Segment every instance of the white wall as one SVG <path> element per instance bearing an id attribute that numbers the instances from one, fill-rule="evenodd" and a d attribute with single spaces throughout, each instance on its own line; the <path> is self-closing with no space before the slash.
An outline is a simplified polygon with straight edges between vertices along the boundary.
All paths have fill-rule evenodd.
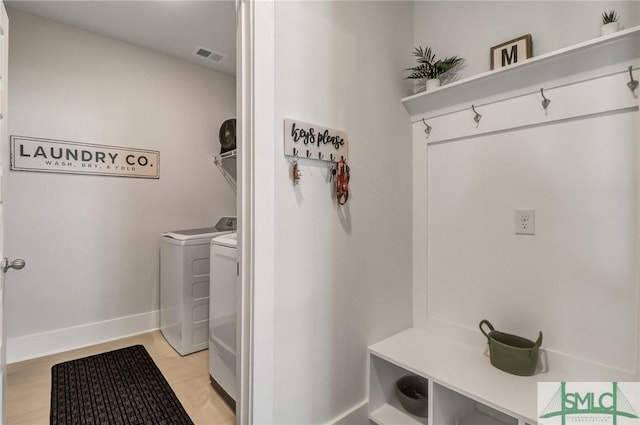
<path id="1" fill-rule="evenodd" d="M 351 408 L 362 407 L 367 395 L 367 345 L 411 326 L 411 154 L 409 117 L 399 101 L 408 88 L 401 71 L 409 58 L 412 35 L 411 24 L 412 3 L 407 2 L 276 2 L 275 7 L 276 37 L 275 89 L 276 133 L 275 264 L 274 423 L 328 423 Z M 300 185 L 294 187 L 290 178 L 290 161 L 283 156 L 283 121 L 287 117 L 346 131 L 349 137 L 349 154 L 351 170 L 351 198 L 346 206 L 338 207 L 333 194 L 326 163 L 300 160 L 302 177 Z"/>
<path id="2" fill-rule="evenodd" d="M 637 322 L 635 259 L 636 161 L 633 144 L 637 141 L 636 112 L 568 122 L 433 145 L 429 147 L 428 276 L 428 317 L 472 329 L 478 336 L 477 323 L 487 317 L 498 329 L 535 339 L 539 329 L 545 334 L 544 347 L 557 353 L 565 353 L 628 371 L 635 370 Z M 535 234 L 531 236 L 514 235 L 514 212 L 515 208 L 535 208 Z"/>
<path id="3" fill-rule="evenodd" d="M 470 90 L 456 98 L 459 103 L 433 106 L 459 112 L 440 116 L 441 110 L 419 111 L 434 128 L 449 127 L 436 135 L 443 138 L 425 142 L 423 122 L 414 123 L 414 144 L 422 156 L 417 159 L 414 186 L 414 206 L 418 205 L 413 235 L 419 231 L 424 239 L 416 244 L 425 255 L 414 260 L 423 275 L 414 274 L 416 293 L 424 298 L 415 303 L 414 320 L 420 326 L 474 339 L 474 344 L 483 343 L 477 322 L 487 317 L 501 330 L 534 338 L 541 329 L 545 336 L 543 347 L 550 353 L 550 369 L 557 371 L 567 358 L 585 360 L 589 367 L 581 369 L 586 381 L 598 364 L 626 379 L 638 375 L 638 243 L 638 155 L 638 98 L 626 88 L 628 65 L 638 68 L 637 49 L 625 49 L 625 56 L 600 54 L 588 61 L 575 55 L 563 61 L 555 58 L 548 67 L 540 66 L 535 77 L 516 70 L 509 78 L 519 75 L 523 86 L 510 92 L 499 84 L 499 77 L 484 80 L 485 98 L 479 98 Z M 429 40 L 447 42 L 456 51 L 444 53 L 472 57 L 471 45 L 482 49 L 520 34 L 506 32 L 511 24 L 499 25 L 502 12 L 518 20 L 523 33 L 531 32 L 542 47 L 538 54 L 599 37 L 597 22 L 587 31 L 581 27 L 590 15 L 598 16 L 604 8 L 615 7 L 622 15 L 625 26 L 639 25 L 637 2 L 594 3 L 482 2 L 477 4 L 439 3 L 416 3 L 416 14 L 427 20 L 433 12 L 452 29 L 465 28 L 477 37 L 469 45 L 458 37 L 446 41 L 438 35 L 438 26 L 418 25 L 419 17 L 414 21 L 416 45 Z M 515 208 L 536 209 L 536 236 L 515 236 L 514 215 Z M 545 22 L 557 19 L 556 14 L 573 16 L 561 30 L 546 29 Z M 470 62 L 467 76 L 488 70 L 488 56 L 483 54 L 485 68 L 479 69 L 478 60 Z M 538 89 L 542 85 L 552 101 L 548 111 L 542 110 Z M 480 125 L 473 124 L 470 104 L 482 105 Z M 625 110 L 608 109 L 613 98 L 629 102 Z M 591 63 L 592 69 L 577 69 L 574 63 Z M 537 110 L 524 108 L 530 100 Z M 493 87 L 496 91 L 487 94 L 485 87 Z"/>
<path id="4" fill-rule="evenodd" d="M 22 172 L 9 172 L 7 202 L 7 254 L 26 259 L 27 268 L 7 278 L 6 308 L 9 357 L 36 353 L 16 353 L 26 340 L 31 350 L 49 350 L 38 345 L 40 335 L 30 339 L 30 335 L 50 332 L 136 315 L 142 328 L 157 325 L 158 293 L 158 241 L 161 232 L 174 229 L 210 226 L 222 215 L 235 215 L 235 193 L 211 161 L 211 155 L 218 153 L 217 131 L 222 120 L 235 116 L 235 79 L 231 77 L 148 50 L 50 21 L 9 8 L 11 26 L 10 49 L 9 116 L 10 134 L 100 144 L 160 150 L 160 180 Z M 117 320 L 102 327 L 92 327 L 91 338 L 114 337 L 132 330 Z M 81 341 L 60 341 L 56 343 L 73 344 Z M 115 330 L 101 335 L 109 326 Z"/>
<path id="5" fill-rule="evenodd" d="M 471 1 L 416 1 L 414 12 L 414 46 L 431 46 L 438 57 L 457 55 L 466 59 L 466 67 L 458 74 L 462 78 L 489 71 L 490 67 L 490 48 L 525 34 L 531 34 L 533 41 L 533 55 L 535 56 L 588 40 L 599 36 L 601 15 L 604 10 L 614 9 L 618 12 L 622 28 L 629 28 L 640 24 L 640 8 L 637 1 Z"/>

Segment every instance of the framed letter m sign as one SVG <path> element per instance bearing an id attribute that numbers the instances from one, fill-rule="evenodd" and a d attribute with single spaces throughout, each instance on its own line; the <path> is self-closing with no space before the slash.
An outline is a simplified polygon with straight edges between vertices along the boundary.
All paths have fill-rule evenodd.
<path id="1" fill-rule="evenodd" d="M 529 58 L 532 56 L 532 40 L 531 33 L 493 47 L 491 49 L 490 62 L 491 60 L 491 69 L 498 69 L 520 62 Z"/>

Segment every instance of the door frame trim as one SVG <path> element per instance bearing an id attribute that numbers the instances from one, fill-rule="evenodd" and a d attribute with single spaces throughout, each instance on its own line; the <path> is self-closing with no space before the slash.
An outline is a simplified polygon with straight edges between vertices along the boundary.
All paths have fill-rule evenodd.
<path id="1" fill-rule="evenodd" d="M 237 375 L 239 407 L 236 416 L 236 424 L 273 423 L 274 365 L 275 215 L 275 166 L 276 152 L 275 129 L 275 4 L 273 0 L 263 1 L 240 0 L 238 4 L 238 24 L 237 109 L 239 134 L 238 161 L 238 219 L 239 232 L 238 239 L 239 269 L 241 289 L 239 334 L 240 358 Z"/>

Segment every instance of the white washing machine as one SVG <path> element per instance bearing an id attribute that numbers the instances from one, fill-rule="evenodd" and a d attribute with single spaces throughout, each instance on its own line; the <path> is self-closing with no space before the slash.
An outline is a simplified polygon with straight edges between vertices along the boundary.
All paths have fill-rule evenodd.
<path id="1" fill-rule="evenodd" d="M 167 232 L 161 236 L 160 247 L 160 330 L 167 341 L 180 355 L 185 355 L 208 348 L 209 290 L 210 242 L 212 238 L 226 234 L 236 230 L 236 217 L 224 217 L 212 228 L 193 229 Z"/>
<path id="2" fill-rule="evenodd" d="M 210 314 L 209 325 L 209 371 L 213 385 L 226 401 L 234 407 L 236 398 L 236 354 L 237 350 L 236 333 L 236 325 L 238 321 L 237 301 L 239 297 L 239 287 L 237 271 L 237 233 L 233 233 L 214 238 L 211 242 L 210 287 L 209 310 Z"/>

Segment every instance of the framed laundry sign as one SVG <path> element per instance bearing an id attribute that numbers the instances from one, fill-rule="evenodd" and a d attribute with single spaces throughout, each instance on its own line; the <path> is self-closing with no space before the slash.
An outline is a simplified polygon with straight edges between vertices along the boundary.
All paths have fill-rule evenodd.
<path id="1" fill-rule="evenodd" d="M 284 119 L 284 154 L 288 156 L 327 161 L 337 161 L 341 159 L 348 159 L 348 142 L 347 133 L 343 131 L 295 120 Z"/>
<path id="2" fill-rule="evenodd" d="M 71 142 L 65 141 L 11 135 L 10 140 L 10 170 L 15 171 L 26 171 L 56 173 L 79 174 L 159 179 L 159 151 Z"/>

